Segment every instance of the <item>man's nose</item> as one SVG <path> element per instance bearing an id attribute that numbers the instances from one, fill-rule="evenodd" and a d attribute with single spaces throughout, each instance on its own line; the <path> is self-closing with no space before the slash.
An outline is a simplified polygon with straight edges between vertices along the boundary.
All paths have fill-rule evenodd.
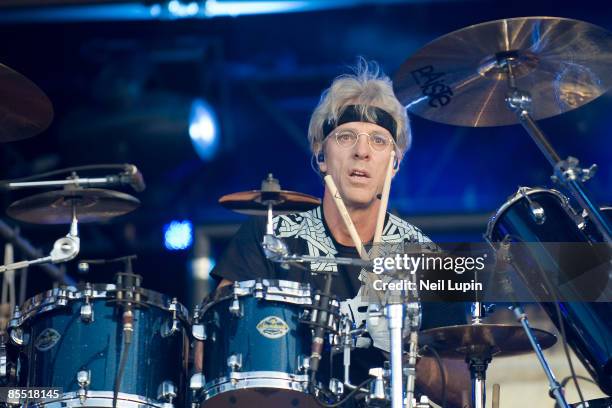
<path id="1" fill-rule="evenodd" d="M 360 134 L 358 138 L 357 142 L 354 147 L 354 157 L 362 159 L 369 158 L 371 151 L 368 142 L 368 134 Z"/>

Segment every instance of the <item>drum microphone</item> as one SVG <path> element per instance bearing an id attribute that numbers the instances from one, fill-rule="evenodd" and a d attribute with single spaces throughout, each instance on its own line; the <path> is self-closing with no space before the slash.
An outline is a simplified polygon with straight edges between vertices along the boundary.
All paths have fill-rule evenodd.
<path id="1" fill-rule="evenodd" d="M 122 183 L 130 185 L 136 192 L 141 192 L 145 190 L 146 186 L 144 179 L 142 174 L 136 166 L 131 164 L 127 164 L 125 168 L 125 172 L 120 177 Z"/>

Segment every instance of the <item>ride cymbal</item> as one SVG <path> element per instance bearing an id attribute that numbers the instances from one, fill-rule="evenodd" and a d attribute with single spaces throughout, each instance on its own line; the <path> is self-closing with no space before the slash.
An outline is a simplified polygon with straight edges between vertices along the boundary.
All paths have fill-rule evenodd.
<path id="1" fill-rule="evenodd" d="M 612 86 L 612 33 L 593 24 L 571 19 L 551 17 L 523 17 L 491 21 L 467 27 L 445 35 L 429 43 L 404 62 L 394 79 L 394 88 L 399 100 L 413 113 L 433 121 L 459 126 L 482 127 L 517 124 L 519 120 L 506 104 L 505 98 L 509 90 L 508 69 L 512 71 L 515 81 L 515 87 L 530 94 L 532 99 L 530 115 L 535 120 L 551 117 L 577 108 L 595 99 Z"/>

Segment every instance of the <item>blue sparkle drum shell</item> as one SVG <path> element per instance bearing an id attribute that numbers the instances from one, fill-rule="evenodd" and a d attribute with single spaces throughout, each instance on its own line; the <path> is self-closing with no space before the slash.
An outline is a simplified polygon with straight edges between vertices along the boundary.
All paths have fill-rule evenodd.
<path id="1" fill-rule="evenodd" d="M 536 293 L 538 283 L 543 285 L 542 280 L 534 274 L 534 269 L 545 270 L 550 276 L 565 276 L 563 284 L 557 287 L 558 293 L 567 295 L 559 303 L 562 322 L 558 321 L 556 304 L 548 301 L 539 302 L 558 329 L 563 323 L 566 333 L 566 340 L 603 391 L 612 395 L 612 303 L 600 301 L 573 301 L 584 291 L 590 299 L 603 295 L 609 296 L 610 250 L 587 217 L 579 214 L 571 207 L 568 198 L 558 191 L 538 188 L 522 188 L 501 207 L 489 223 L 485 239 L 492 243 L 505 241 L 527 243 L 522 248 L 530 254 L 511 255 L 516 269 L 525 283 Z M 572 253 L 554 252 L 550 243 L 565 243 Z M 602 212 L 610 221 L 612 212 L 604 208 Z M 585 283 L 583 276 L 589 276 Z"/>
<path id="2" fill-rule="evenodd" d="M 21 347 L 21 366 L 20 385 L 24 387 L 54 387 L 63 389 L 60 399 L 44 401 L 46 406 L 63 406 L 112 407 L 115 382 L 124 350 L 123 303 L 117 302 L 115 284 L 97 284 L 78 288 L 71 287 L 54 289 L 29 299 L 14 315 L 9 326 L 11 339 Z M 131 342 L 127 347 L 127 356 L 118 392 L 117 407 L 149 407 L 166 408 L 182 406 L 186 381 L 189 323 L 187 310 L 178 302 L 154 291 L 137 288 L 138 295 L 131 305 L 133 313 L 133 331 Z"/>
<path id="3" fill-rule="evenodd" d="M 198 312 L 194 314 L 194 330 L 199 326 L 204 342 L 203 373 L 205 383 L 197 399 L 207 408 L 226 407 L 282 406 L 293 407 L 316 406 L 308 391 L 308 360 L 312 340 L 310 327 L 300 321 L 306 307 L 312 304 L 309 285 L 289 281 L 265 280 L 238 282 L 220 289 L 212 301 L 203 304 Z"/>

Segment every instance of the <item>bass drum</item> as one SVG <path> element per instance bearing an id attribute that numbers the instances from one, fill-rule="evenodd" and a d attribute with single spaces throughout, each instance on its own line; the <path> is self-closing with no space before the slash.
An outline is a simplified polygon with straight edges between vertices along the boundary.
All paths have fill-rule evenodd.
<path id="1" fill-rule="evenodd" d="M 488 224 L 486 239 L 492 243 L 500 243 L 506 241 L 528 243 L 529 256 L 512 256 L 513 264 L 527 285 L 534 286 L 534 258 L 541 267 L 543 260 L 551 261 L 546 264 L 547 271 L 551 274 L 567 276 L 573 274 L 564 286 L 566 290 L 574 292 L 565 299 L 570 299 L 583 288 L 572 287 L 572 279 L 580 280 L 580 271 L 591 270 L 590 265 L 603 265 L 607 268 L 596 276 L 597 282 L 592 281 L 590 287 L 601 293 L 606 287 L 610 270 L 609 247 L 596 244 L 603 241 L 598 233 L 589 222 L 573 210 L 567 197 L 555 190 L 523 187 L 500 208 Z M 568 343 L 605 393 L 612 394 L 612 302 L 593 302 L 561 301 L 559 305 Z M 562 256 L 570 261 L 569 267 L 561 261 L 557 263 L 559 253 L 551 253 L 551 243 L 575 243 L 570 248 L 578 248 L 579 252 L 577 256 Z M 555 303 L 542 301 L 542 306 L 556 326 L 560 329 Z M 603 209 L 609 220 L 612 213 L 607 209 Z"/>
<path id="2" fill-rule="evenodd" d="M 19 383 L 23 387 L 53 387 L 62 389 L 60 397 L 46 400 L 39 405 L 53 407 L 113 407 L 116 380 L 120 378 L 116 406 L 134 408 L 169 408 L 182 406 L 181 400 L 186 378 L 189 324 L 187 311 L 184 306 L 160 293 L 138 287 L 118 290 L 115 284 L 87 284 L 82 286 L 57 288 L 35 296 L 15 311 L 9 326 L 10 339 L 21 347 L 22 375 Z M 132 323 L 132 334 L 125 327 Z"/>

